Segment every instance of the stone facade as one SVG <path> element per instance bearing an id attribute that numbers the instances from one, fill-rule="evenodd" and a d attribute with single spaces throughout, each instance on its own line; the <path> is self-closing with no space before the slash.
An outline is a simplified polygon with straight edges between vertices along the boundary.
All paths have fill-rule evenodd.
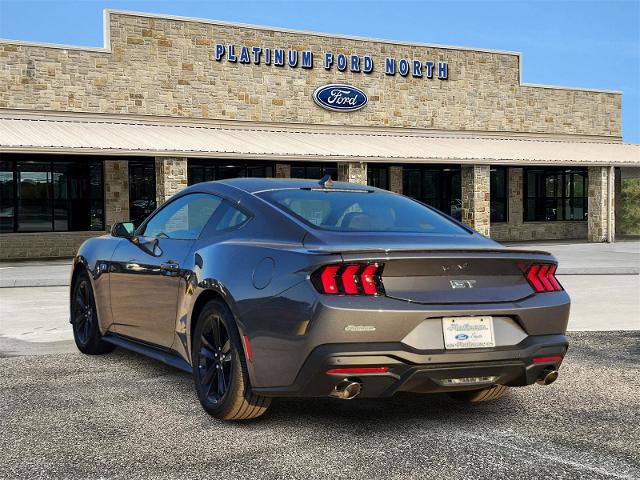
<path id="1" fill-rule="evenodd" d="M 6 233 L 0 234 L 0 260 L 8 260 L 44 258 L 71 257 L 75 255 L 80 245 L 86 240 L 95 236 L 103 235 L 106 232 L 91 232 L 58 232 L 36 233 Z"/>
<path id="2" fill-rule="evenodd" d="M 445 48 L 281 31 L 195 21 L 187 21 L 112 12 L 108 14 L 109 51 L 76 48 L 70 49 L 6 42 L 0 42 L 0 108 L 154 115 L 251 121 L 386 127 L 402 127 L 467 131 L 517 132 L 596 135 L 621 138 L 621 95 L 613 93 L 531 86 L 520 84 L 520 58 L 518 54 L 469 50 L 451 47 Z M 228 45 L 313 51 L 313 68 L 233 63 L 214 59 L 216 42 Z M 349 83 L 367 92 L 370 102 L 365 108 L 348 114 L 324 110 L 310 100 L 315 87 L 329 83 Z M 384 66 L 387 57 L 448 62 L 448 80 L 385 75 Z M 336 54 L 369 54 L 375 63 L 372 73 L 325 70 L 321 63 L 326 50 Z"/>
<path id="3" fill-rule="evenodd" d="M 615 239 L 613 230 L 615 225 L 614 209 L 615 201 L 614 195 L 615 190 L 613 168 L 609 167 L 589 167 L 588 172 L 589 177 L 588 192 L 588 231 L 587 233 L 589 242 L 604 242 Z M 611 178 L 609 174 L 613 174 Z"/>
<path id="4" fill-rule="evenodd" d="M 389 190 L 393 192 L 403 194 L 403 168 L 400 166 L 389 166 Z"/>
<path id="5" fill-rule="evenodd" d="M 507 177 L 508 193 L 508 207 L 507 222 L 491 223 L 491 238 L 500 241 L 527 241 L 569 239 L 585 239 L 587 235 L 587 221 L 581 221 L 524 222 L 523 193 L 523 168 L 509 168 Z"/>
<path id="6" fill-rule="evenodd" d="M 291 176 L 291 165 L 289 164 L 285 164 L 279 163 L 275 165 L 275 178 L 290 178 Z"/>
<path id="7" fill-rule="evenodd" d="M 472 165 L 470 166 L 463 166 L 461 172 L 461 191 L 462 213 L 462 221 L 483 235 L 489 236 L 490 232 L 490 224 L 489 220 L 490 216 L 490 176 L 490 169 L 489 165 Z"/>
<path id="8" fill-rule="evenodd" d="M 348 162 L 342 163 L 338 163 L 338 180 L 341 181 L 365 185 L 367 184 L 367 164 L 363 162 Z"/>
<path id="9" fill-rule="evenodd" d="M 128 160 L 108 160 L 104 162 L 104 183 L 105 205 L 105 228 L 108 232 L 114 223 L 130 220 L 129 203 L 129 187 L 128 164 Z"/>
<path id="10" fill-rule="evenodd" d="M 179 157 L 157 157 L 155 161 L 156 189 L 156 202 L 157 206 L 161 205 L 165 202 L 172 196 L 187 186 L 187 159 Z"/>

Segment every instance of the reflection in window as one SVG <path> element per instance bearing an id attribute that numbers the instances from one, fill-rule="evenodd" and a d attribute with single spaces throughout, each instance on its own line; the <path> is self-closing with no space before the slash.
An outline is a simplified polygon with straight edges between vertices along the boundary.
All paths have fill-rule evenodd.
<path id="1" fill-rule="evenodd" d="M 266 178 L 273 177 L 274 169 L 272 162 L 265 163 L 255 162 L 223 162 L 208 160 L 189 159 L 187 172 L 188 184 L 191 185 L 198 183 L 233 178 L 253 177 L 262 178 Z"/>
<path id="2" fill-rule="evenodd" d="M 15 207 L 15 201 L 14 166 L 14 162 L 8 161 L 0 161 L 0 232 L 14 232 Z"/>
<path id="3" fill-rule="evenodd" d="M 506 222 L 507 220 L 507 167 L 490 167 L 490 222 Z"/>
<path id="4" fill-rule="evenodd" d="M 457 219 L 461 219 L 461 194 L 460 167 L 451 167 L 423 166 L 412 165 L 403 167 L 403 194 L 407 195 L 432 206 Z"/>
<path id="5" fill-rule="evenodd" d="M 585 220 L 587 215 L 587 169 L 539 168 L 527 168 L 524 172 L 525 197 L 524 202 L 524 221 L 558 221 Z"/>
<path id="6" fill-rule="evenodd" d="M 153 159 L 129 160 L 129 198 L 130 218 L 132 223 L 137 227 L 155 210 L 156 206 L 155 162 Z"/>
<path id="7" fill-rule="evenodd" d="M 326 175 L 330 175 L 333 181 L 337 181 L 338 175 L 337 165 L 334 163 L 321 163 L 317 164 L 311 163 L 295 163 L 291 165 L 291 169 L 290 174 L 291 178 L 306 179 L 315 179 L 320 180 Z"/>
<path id="8" fill-rule="evenodd" d="M 14 159 L 0 162 L 0 231 L 5 232 L 87 231 L 88 230 L 104 230 L 102 160 L 87 158 L 69 160 L 65 156 L 15 155 Z"/>
<path id="9" fill-rule="evenodd" d="M 205 194 L 190 194 L 179 198 L 167 204 L 146 224 L 144 235 L 152 237 L 179 239 L 196 239 L 221 202 L 221 198 L 213 195 Z"/>
<path id="10" fill-rule="evenodd" d="M 368 185 L 387 190 L 389 189 L 389 170 L 387 166 L 371 164 L 367 165 L 367 183 Z"/>

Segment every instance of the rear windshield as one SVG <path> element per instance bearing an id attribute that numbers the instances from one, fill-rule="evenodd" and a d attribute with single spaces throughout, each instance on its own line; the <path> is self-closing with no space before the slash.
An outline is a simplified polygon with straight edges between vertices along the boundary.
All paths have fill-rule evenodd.
<path id="1" fill-rule="evenodd" d="M 343 232 L 396 232 L 446 234 L 463 234 L 468 232 L 460 226 L 429 208 L 406 197 L 394 194 L 377 191 L 349 191 L 292 189 L 263 192 L 260 196 L 279 208 L 320 229 Z"/>

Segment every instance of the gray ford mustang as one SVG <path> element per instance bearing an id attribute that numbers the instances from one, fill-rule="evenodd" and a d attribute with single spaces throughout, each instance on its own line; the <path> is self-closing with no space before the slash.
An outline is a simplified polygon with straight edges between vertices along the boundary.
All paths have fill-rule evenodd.
<path id="1" fill-rule="evenodd" d="M 70 311 L 76 345 L 84 354 L 105 354 L 120 345 L 192 373 L 200 403 L 214 417 L 231 420 L 250 419 L 265 413 L 273 397 L 329 396 L 340 399 L 390 396 L 397 392 L 442 392 L 469 402 L 492 400 L 504 395 L 510 387 L 553 383 L 568 346 L 565 334 L 571 300 L 555 278 L 557 261 L 546 252 L 507 249 L 430 207 L 409 198 L 372 187 L 335 182 L 326 177 L 319 181 L 244 178 L 197 184 L 183 190 L 151 214 L 138 228 L 126 222 L 114 225 L 111 234 L 84 242 L 73 262 Z"/>

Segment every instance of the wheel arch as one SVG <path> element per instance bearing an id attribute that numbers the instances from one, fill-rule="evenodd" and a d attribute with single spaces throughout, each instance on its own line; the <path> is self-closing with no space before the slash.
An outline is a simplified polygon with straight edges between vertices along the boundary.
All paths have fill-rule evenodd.
<path id="1" fill-rule="evenodd" d="M 191 311 L 189 329 L 188 348 L 189 362 L 191 363 L 193 335 L 197 322 L 199 316 L 206 304 L 213 300 L 220 300 L 229 310 L 233 317 L 238 334 L 242 338 L 245 334 L 242 322 L 240 320 L 232 298 L 213 288 L 209 288 L 202 291 L 197 297 L 194 303 Z M 242 342 L 244 358 L 247 365 L 249 376 L 251 381 L 253 374 L 253 370 L 248 360 L 248 356 L 244 342 Z"/>

